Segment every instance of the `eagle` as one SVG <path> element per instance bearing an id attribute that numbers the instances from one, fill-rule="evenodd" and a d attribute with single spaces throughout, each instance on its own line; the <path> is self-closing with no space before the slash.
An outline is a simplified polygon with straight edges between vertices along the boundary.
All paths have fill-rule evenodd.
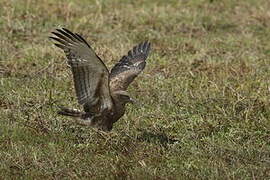
<path id="1" fill-rule="evenodd" d="M 79 124 L 91 126 L 103 131 L 111 131 L 114 123 L 118 121 L 125 113 L 125 105 L 128 103 L 134 103 L 134 100 L 132 99 L 127 91 L 129 85 L 142 71 L 145 67 L 151 44 L 147 41 L 141 43 L 134 47 L 124 56 L 120 60 L 113 68 L 109 71 L 105 64 L 83 37 L 77 33 L 74 33 L 64 27 L 60 29 L 56 29 L 49 38 L 53 40 L 56 46 L 64 51 L 67 59 L 67 63 L 72 72 L 76 95 L 79 104 L 83 106 L 83 111 L 64 107 L 61 108 L 58 114 L 75 118 Z"/>

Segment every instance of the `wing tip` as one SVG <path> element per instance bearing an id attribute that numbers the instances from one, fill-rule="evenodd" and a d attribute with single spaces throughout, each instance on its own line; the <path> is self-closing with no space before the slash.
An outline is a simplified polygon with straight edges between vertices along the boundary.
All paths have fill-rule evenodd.
<path id="1" fill-rule="evenodd" d="M 63 38 L 67 41 L 73 41 L 82 43 L 86 44 L 90 49 L 91 47 L 87 41 L 79 34 L 78 33 L 74 33 L 66 28 L 62 27 L 63 28 L 57 28 L 54 30 L 58 32 L 56 32 L 52 31 L 51 33 L 56 36 L 60 38 L 60 39 L 64 39 Z M 51 39 L 53 39 L 52 37 Z M 66 39 L 67 38 L 69 39 Z"/>
<path id="2" fill-rule="evenodd" d="M 146 54 L 147 57 L 151 49 L 151 42 L 148 40 L 146 40 L 143 44 L 143 49 L 145 50 Z"/>

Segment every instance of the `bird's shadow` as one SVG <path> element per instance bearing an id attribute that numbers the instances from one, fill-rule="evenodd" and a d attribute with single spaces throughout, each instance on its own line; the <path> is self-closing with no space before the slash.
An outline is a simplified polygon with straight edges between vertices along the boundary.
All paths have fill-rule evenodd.
<path id="1" fill-rule="evenodd" d="M 137 138 L 138 141 L 142 141 L 150 143 L 162 145 L 162 146 L 167 147 L 167 145 L 173 144 L 179 142 L 179 140 L 172 138 L 168 137 L 165 133 L 155 133 L 144 130 L 138 130 L 142 132 Z"/>

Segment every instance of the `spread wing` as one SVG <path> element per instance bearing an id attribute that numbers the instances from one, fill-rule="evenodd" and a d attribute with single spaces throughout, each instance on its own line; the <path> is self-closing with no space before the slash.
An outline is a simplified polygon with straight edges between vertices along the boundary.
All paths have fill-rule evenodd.
<path id="1" fill-rule="evenodd" d="M 113 91 L 122 90 L 126 90 L 129 85 L 145 67 L 146 63 L 145 60 L 146 60 L 150 50 L 150 44 L 147 40 L 146 42 L 141 43 L 133 48 L 133 49 L 129 51 L 127 56 L 123 56 L 119 62 L 112 68 L 110 75 L 110 89 Z"/>
<path id="2" fill-rule="evenodd" d="M 90 46 L 79 34 L 73 33 L 68 30 L 64 28 L 62 29 L 56 29 L 57 32 L 51 32 L 57 37 L 49 37 L 57 42 L 55 45 L 60 48 L 65 52 L 67 58 L 67 62 L 70 66 L 72 71 L 75 88 L 76 93 L 77 97 L 79 103 L 84 105 L 85 111 L 89 111 L 90 107 L 99 103 L 100 98 L 103 101 L 101 105 L 106 106 L 106 104 L 111 104 L 111 100 L 109 87 L 108 82 L 109 74 L 108 70 L 100 58 L 98 57 Z"/>

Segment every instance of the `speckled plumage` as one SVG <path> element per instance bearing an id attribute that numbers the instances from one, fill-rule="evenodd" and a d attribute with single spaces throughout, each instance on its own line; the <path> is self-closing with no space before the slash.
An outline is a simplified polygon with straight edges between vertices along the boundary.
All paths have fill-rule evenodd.
<path id="1" fill-rule="evenodd" d="M 67 59 L 67 64 L 71 67 L 76 94 L 79 104 L 83 105 L 85 111 L 83 112 L 74 109 L 62 108 L 59 112 L 59 114 L 75 117 L 79 123 L 92 126 L 105 131 L 110 131 L 112 128 L 114 123 L 124 115 L 125 111 L 125 104 L 131 102 L 131 99 L 127 93 L 126 90 L 129 85 L 140 72 L 144 69 L 146 62 L 145 62 L 150 50 L 150 44 L 148 41 L 141 43 L 128 52 L 128 55 L 122 57 L 120 61 L 112 68 L 111 73 L 109 71 L 103 62 L 96 54 L 83 37 L 64 28 L 60 29 L 56 29 L 56 32 L 52 32 L 55 36 L 50 38 L 57 42 L 54 44 L 65 52 Z"/>

